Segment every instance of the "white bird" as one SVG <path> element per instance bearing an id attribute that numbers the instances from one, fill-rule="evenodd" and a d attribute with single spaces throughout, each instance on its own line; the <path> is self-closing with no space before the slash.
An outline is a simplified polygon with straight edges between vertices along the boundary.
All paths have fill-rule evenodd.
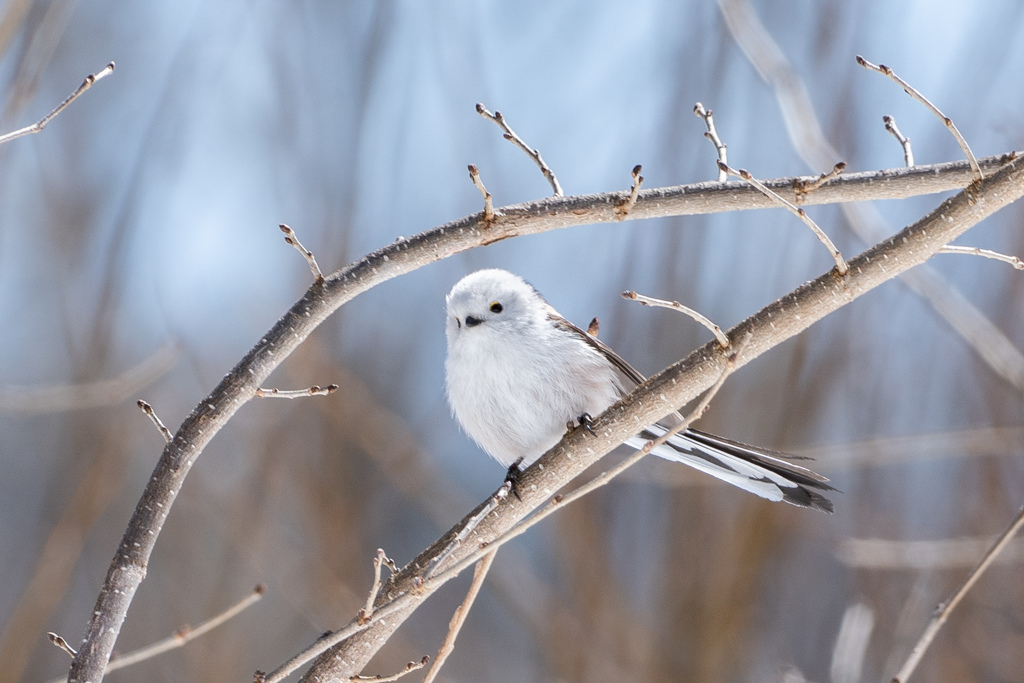
<path id="1" fill-rule="evenodd" d="M 507 470 L 514 486 L 516 475 L 562 439 L 567 427 L 578 421 L 585 426 L 590 417 L 598 415 L 645 379 L 604 343 L 564 318 L 523 278 L 498 268 L 477 271 L 461 279 L 446 297 L 447 319 L 446 390 L 452 413 L 467 434 Z M 833 504 L 818 491 L 834 490 L 822 475 L 783 460 L 780 453 L 736 442 L 688 428 L 652 451 L 655 455 L 690 466 L 764 498 L 832 512 Z M 638 449 L 670 428 L 662 423 L 677 424 L 678 416 L 656 423 L 624 443 Z"/>

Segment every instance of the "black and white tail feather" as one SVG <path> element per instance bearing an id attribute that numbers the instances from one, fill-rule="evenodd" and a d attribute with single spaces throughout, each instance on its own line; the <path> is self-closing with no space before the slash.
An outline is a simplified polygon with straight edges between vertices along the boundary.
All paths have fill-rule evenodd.
<path id="1" fill-rule="evenodd" d="M 819 492 L 836 490 L 828 484 L 828 479 L 808 469 L 787 462 L 772 451 L 739 443 L 693 429 L 686 429 L 655 448 L 650 452 L 665 459 L 682 463 L 768 500 L 779 501 L 832 513 L 834 504 Z M 639 450 L 646 442 L 662 436 L 669 430 L 658 423 L 645 430 L 638 436 L 628 439 L 625 443 Z"/>

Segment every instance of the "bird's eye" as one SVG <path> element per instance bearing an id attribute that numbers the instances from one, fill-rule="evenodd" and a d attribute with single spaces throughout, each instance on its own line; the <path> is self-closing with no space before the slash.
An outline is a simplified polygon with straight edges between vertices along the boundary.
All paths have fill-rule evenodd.
<path id="1" fill-rule="evenodd" d="M 489 310 L 494 313 L 501 313 L 503 309 L 502 304 L 496 301 L 490 304 Z"/>

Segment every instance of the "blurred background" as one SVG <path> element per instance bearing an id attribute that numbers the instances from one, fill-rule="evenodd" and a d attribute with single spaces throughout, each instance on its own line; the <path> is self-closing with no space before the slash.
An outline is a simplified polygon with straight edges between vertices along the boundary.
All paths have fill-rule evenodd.
<path id="1" fill-rule="evenodd" d="M 288 222 L 329 272 L 396 238 L 481 210 L 465 165 L 476 164 L 497 206 L 544 197 L 551 191 L 533 163 L 473 110 L 477 101 L 501 112 L 556 172 L 567 195 L 629 189 L 629 169 L 641 162 L 647 188 L 713 180 L 715 153 L 692 109 L 697 100 L 712 108 L 731 163 L 764 178 L 822 172 L 841 159 L 854 171 L 903 166 L 902 151 L 880 120 L 893 114 L 922 164 L 963 158 L 954 140 L 935 118 L 892 83 L 857 66 L 854 54 L 891 66 L 953 117 L 979 157 L 1024 148 L 1024 5 L 1017 2 L 754 1 L 716 2 L 154 2 L 7 0 L 0 9 L 0 127 L 5 132 L 36 121 L 111 59 L 118 67 L 38 134 L 0 147 L 0 681 L 42 681 L 66 673 L 69 659 L 46 641 L 46 630 L 78 643 L 114 549 L 164 444 L 134 401 L 144 398 L 172 430 L 311 283 L 309 269 L 276 228 Z M 841 489 L 832 517 L 768 502 L 664 462 L 643 462 L 615 483 L 565 510 L 502 551 L 441 678 L 450 681 L 880 681 L 892 677 L 938 603 L 949 595 L 1024 499 L 1024 384 L 997 372 L 916 293 L 894 281 L 840 311 L 732 376 L 699 427 L 728 437 L 805 455 Z M 371 290 L 336 313 L 274 374 L 270 385 L 288 389 L 337 382 L 342 390 L 327 398 L 250 402 L 205 450 L 177 500 L 117 644 L 123 653 L 205 620 L 265 582 L 266 597 L 239 617 L 187 646 L 107 677 L 113 681 L 248 681 L 349 620 L 366 598 L 378 546 L 402 565 L 494 490 L 504 475 L 454 424 L 443 396 L 443 296 L 461 276 L 481 267 L 520 272 L 577 324 L 600 317 L 602 338 L 650 375 L 709 339 L 690 319 L 619 299 L 623 289 L 684 302 L 727 328 L 833 265 L 827 253 L 794 217 L 780 210 L 571 228 L 504 242 L 437 263 Z M 1024 681 L 1024 585 L 1019 544 L 984 576 L 926 654 L 918 676 L 930 681 Z M 1001 262 L 939 255 L 930 268 L 1023 350 L 1024 275 Z M 365 672 L 387 674 L 436 650 L 469 581 L 462 576 L 418 611 Z M 943 197 L 927 196 L 844 211 L 834 205 L 809 211 L 849 256 L 868 246 L 854 222 L 888 235 L 934 208 Z M 1021 206 L 1010 206 L 959 242 L 1024 256 Z M 792 94 L 802 88 L 835 155 L 789 138 L 814 128 L 807 118 L 788 121 L 763 73 Z"/>

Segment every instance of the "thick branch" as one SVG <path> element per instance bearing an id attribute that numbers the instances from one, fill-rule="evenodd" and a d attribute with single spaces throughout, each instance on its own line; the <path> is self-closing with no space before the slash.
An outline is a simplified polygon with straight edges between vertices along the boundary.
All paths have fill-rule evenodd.
<path id="1" fill-rule="evenodd" d="M 99 681 L 137 588 L 145 577 L 150 555 L 175 498 L 195 460 L 218 431 L 252 397 L 274 369 L 334 310 L 375 285 L 465 250 L 518 235 L 532 234 L 569 226 L 623 219 L 615 210 L 621 198 L 620 191 L 599 195 L 559 197 L 503 208 L 489 229 L 480 229 L 478 213 L 432 229 L 411 238 L 389 244 L 311 286 L 307 292 L 237 364 L 183 422 L 171 442 L 164 449 L 114 556 L 70 672 L 69 681 Z M 971 172 L 966 162 L 841 176 L 805 198 L 804 205 L 863 199 L 895 198 L 954 189 L 970 182 Z M 696 185 L 643 190 L 625 220 L 768 207 L 771 202 L 754 188 L 734 184 L 704 183 Z M 1016 192 L 1003 187 L 1018 169 L 1016 161 L 982 186 L 1003 188 L 1001 194 L 973 208 L 981 216 L 1016 198 Z M 779 193 L 792 192 L 794 177 L 764 183 Z M 928 233 L 946 235 L 942 245 L 956 237 L 949 228 L 961 225 L 955 221 Z M 756 335 L 741 363 L 763 351 L 761 338 Z M 981 160 L 992 169 L 1006 161 L 1003 157 Z M 788 315 L 774 322 L 784 330 Z M 675 391 L 665 394 L 679 398 L 686 394 Z M 709 378 L 717 377 L 720 367 L 711 371 Z M 811 317 L 801 316 L 799 320 L 809 324 Z M 911 262 L 901 258 L 899 265 Z M 834 300 L 830 292 L 824 298 Z M 536 493 L 543 496 L 543 486 Z"/>
<path id="2" fill-rule="evenodd" d="M 922 263 L 976 223 L 1024 195 L 1024 162 L 1016 162 L 947 200 L 927 216 L 849 261 L 850 271 L 844 277 L 830 271 L 775 302 L 730 330 L 729 339 L 737 340 L 751 334 L 750 341 L 736 359 L 738 368 L 879 285 Z M 706 389 L 720 374 L 727 360 L 717 341 L 712 341 L 653 377 L 592 422 L 597 438 L 582 429 L 570 433 L 521 476 L 522 503 L 508 498 L 475 529 L 474 543 L 464 544 L 452 553 L 452 563 L 465 560 L 490 540 L 500 536 L 576 476 L 637 431 L 640 426 L 653 423 Z M 389 611 L 388 619 L 359 633 L 322 655 L 302 680 L 319 682 L 340 681 L 358 672 L 427 595 L 423 589 L 404 609 Z M 389 581 L 378 599 L 381 606 L 397 596 L 408 595 L 420 582 L 421 571 L 447 546 L 449 540 L 465 523 L 464 519 Z"/>

